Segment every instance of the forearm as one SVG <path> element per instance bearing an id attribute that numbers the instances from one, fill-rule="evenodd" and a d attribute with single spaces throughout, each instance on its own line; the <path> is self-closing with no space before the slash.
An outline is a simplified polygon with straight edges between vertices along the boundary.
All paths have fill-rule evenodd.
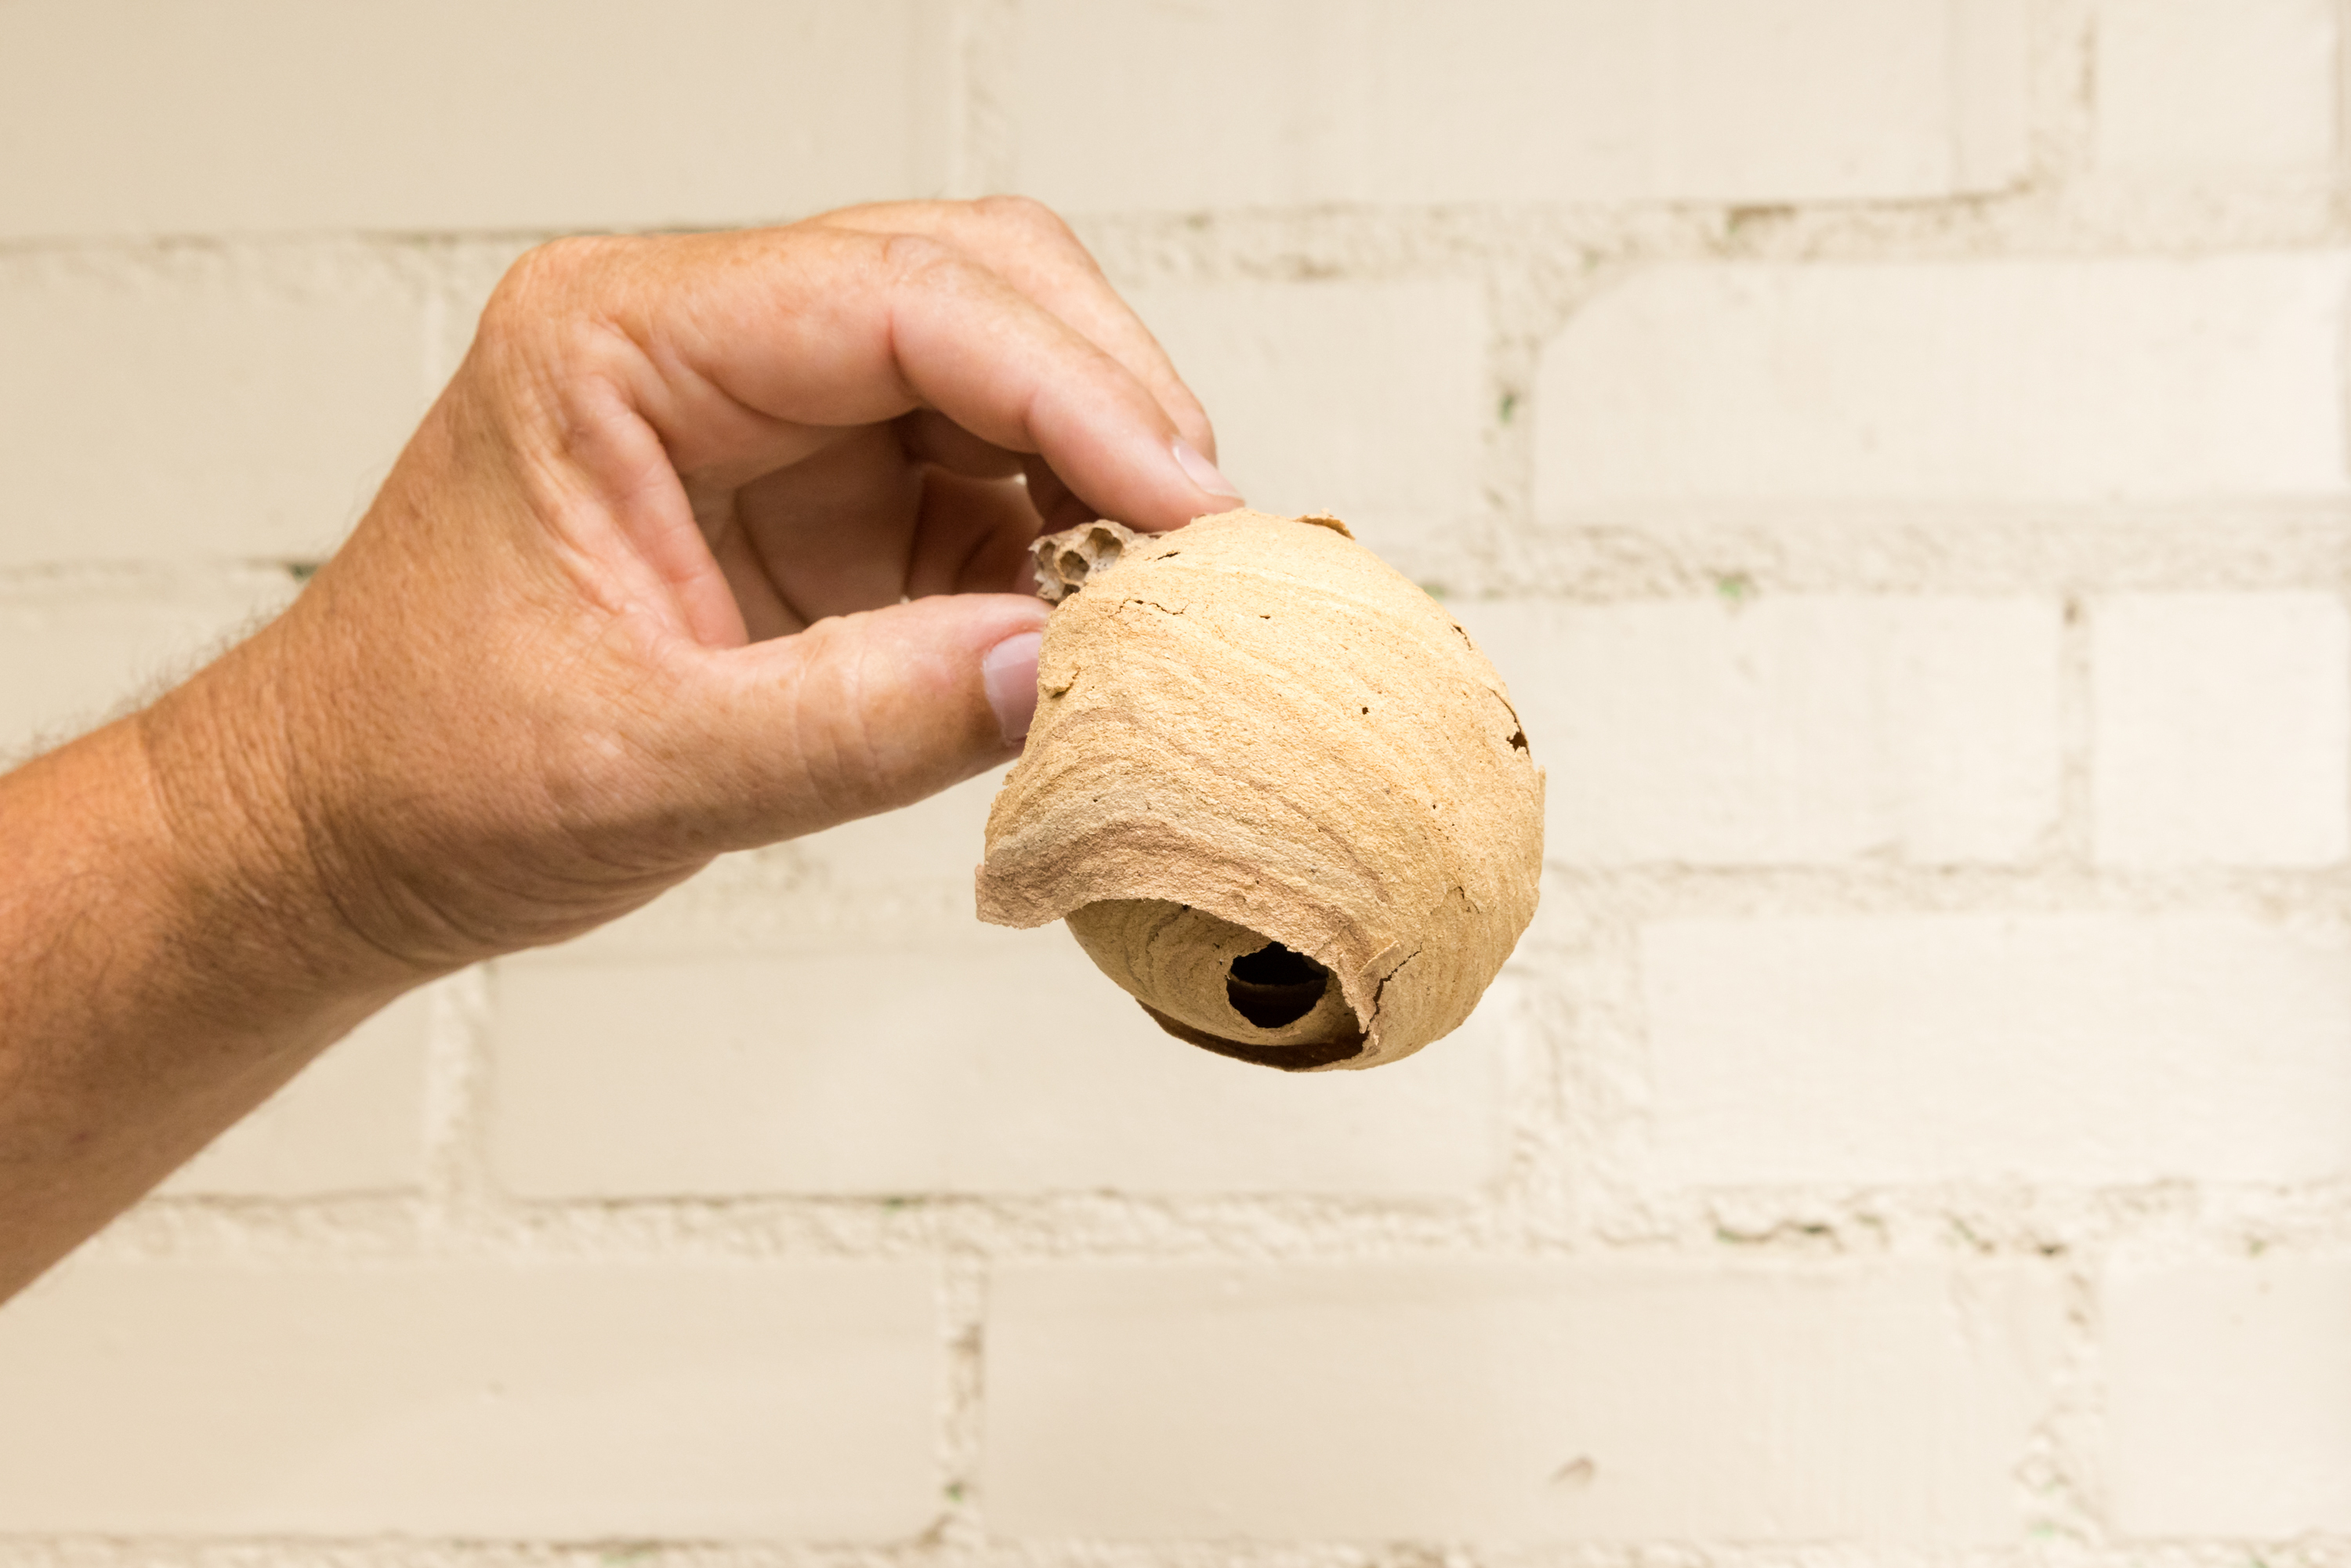
<path id="1" fill-rule="evenodd" d="M 20 1288 L 273 1092 L 322 1048 L 420 977 L 355 942 L 338 923 L 283 800 L 266 646 L 246 645 L 149 710 L 107 727 L 0 779 L 0 1300 Z"/>

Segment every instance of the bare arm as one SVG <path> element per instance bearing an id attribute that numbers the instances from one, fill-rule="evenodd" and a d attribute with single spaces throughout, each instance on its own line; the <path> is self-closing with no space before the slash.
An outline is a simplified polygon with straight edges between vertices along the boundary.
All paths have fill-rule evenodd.
<path id="1" fill-rule="evenodd" d="M 258 679 L 259 651 L 244 649 L 162 702 L 0 778 L 0 1299 L 15 1291 L 281 1084 L 320 1050 L 415 978 L 347 936 L 283 829 L 273 742 L 248 732 L 267 718 L 247 685 Z"/>
<path id="2" fill-rule="evenodd" d="M 760 234 L 567 243 L 527 256 L 494 299 L 476 343 L 350 541 L 283 617 L 157 704 L 0 779 L 0 1299 L 21 1287 L 286 1081 L 320 1049 L 406 988 L 483 957 L 575 935 L 640 904 L 718 854 L 911 802 L 1012 756 L 1026 727 L 1042 606 L 1017 591 L 1024 547 L 1039 528 L 1104 514 L 1158 529 L 1231 504 L 1198 403 L 1058 222 L 1027 203 L 865 208 Z"/>

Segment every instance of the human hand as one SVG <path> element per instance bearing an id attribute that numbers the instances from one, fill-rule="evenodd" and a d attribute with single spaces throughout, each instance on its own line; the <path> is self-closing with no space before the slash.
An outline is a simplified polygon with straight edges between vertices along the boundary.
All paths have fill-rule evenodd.
<path id="1" fill-rule="evenodd" d="M 273 841 L 319 900 L 375 961 L 419 977 L 581 931 L 640 904 L 721 852 L 794 836 L 914 800 L 1012 757 L 1028 723 L 1043 606 L 1025 592 L 1026 546 L 1040 531 L 1104 515 L 1155 530 L 1233 505 L 1201 406 L 1062 224 L 1032 202 L 869 206 L 751 234 L 561 241 L 524 256 L 491 299 L 474 346 L 352 537 L 277 622 L 159 706 L 150 727 L 168 789 L 173 745 L 233 747 L 247 838 Z"/>

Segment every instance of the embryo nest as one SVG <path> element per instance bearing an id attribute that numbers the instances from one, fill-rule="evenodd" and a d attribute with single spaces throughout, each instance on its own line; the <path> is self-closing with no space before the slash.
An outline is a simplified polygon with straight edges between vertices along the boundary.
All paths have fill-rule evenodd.
<path id="1" fill-rule="evenodd" d="M 1171 1034 L 1227 1056 L 1292 1070 L 1373 1067 L 1408 1055 L 1466 1020 L 1533 915 L 1541 871 L 1543 779 L 1500 678 L 1445 608 L 1354 540 L 1338 519 L 1232 510 L 1157 536 L 1098 522 L 1038 541 L 1041 594 L 1056 603 L 1040 650 L 1039 706 L 1024 754 L 993 803 L 977 884 L 979 915 L 993 923 L 1028 927 L 1063 918 L 1087 953 Z"/>

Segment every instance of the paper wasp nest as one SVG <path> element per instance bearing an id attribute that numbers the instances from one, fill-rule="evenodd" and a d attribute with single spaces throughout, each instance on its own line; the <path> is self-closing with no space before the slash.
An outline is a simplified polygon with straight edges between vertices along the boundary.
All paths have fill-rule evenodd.
<path id="1" fill-rule="evenodd" d="M 1334 517 L 1284 519 L 1244 509 L 1202 518 L 1170 535 L 1140 535 L 1101 522 L 1038 541 L 1043 596 L 1056 602 L 1040 649 L 1039 706 L 1024 754 L 993 803 L 977 883 L 981 917 L 1024 928 L 1062 918 L 1096 964 L 1173 1035 L 1225 1055 L 1292 1070 L 1373 1066 L 1406 1056 L 1464 1021 L 1531 920 L 1539 893 L 1543 783 L 1500 679 L 1440 604 L 1358 544 Z"/>

